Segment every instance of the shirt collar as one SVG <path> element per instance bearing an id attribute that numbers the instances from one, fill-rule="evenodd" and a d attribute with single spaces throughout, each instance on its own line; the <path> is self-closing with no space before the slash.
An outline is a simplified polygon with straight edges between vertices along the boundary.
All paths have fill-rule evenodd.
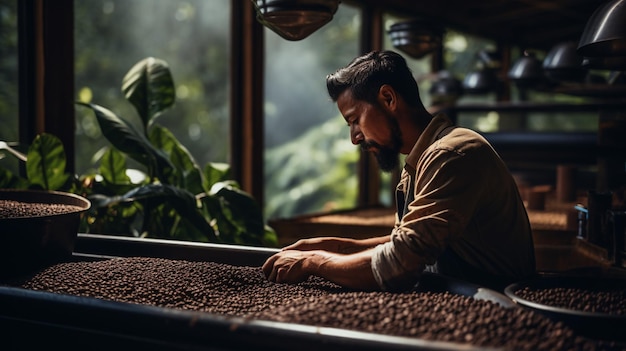
<path id="1" fill-rule="evenodd" d="M 453 125 L 452 121 L 444 114 L 441 113 L 434 116 L 427 126 L 421 134 L 411 151 L 407 156 L 405 161 L 406 163 L 405 167 L 409 167 L 414 172 L 419 159 L 425 150 L 438 139 L 441 137 L 441 133 L 447 128 Z"/>

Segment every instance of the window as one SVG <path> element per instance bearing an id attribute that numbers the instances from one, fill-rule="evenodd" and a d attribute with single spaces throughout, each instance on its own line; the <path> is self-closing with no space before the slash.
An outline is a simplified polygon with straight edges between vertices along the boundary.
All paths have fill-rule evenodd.
<path id="1" fill-rule="evenodd" d="M 387 34 L 392 25 L 405 19 L 393 15 L 386 12 L 383 17 L 385 32 L 383 35 L 383 49 L 395 51 L 403 56 L 407 62 L 408 67 L 410 68 L 417 83 L 421 100 L 425 107 L 431 106 L 431 98 L 428 92 L 432 83 L 432 54 L 429 54 L 422 58 L 416 59 L 399 50 L 393 46 L 390 36 Z M 393 201 L 395 194 L 392 190 L 397 182 L 390 173 L 381 173 L 381 183 L 379 197 L 380 203 L 386 206 L 396 206 Z M 400 155 L 400 165 L 404 164 L 403 160 L 406 155 Z"/>
<path id="2" fill-rule="evenodd" d="M 332 21 L 305 39 L 294 42 L 284 40 L 272 31 L 265 29 L 265 158 L 265 213 L 268 218 L 289 217 L 301 214 L 351 208 L 355 207 L 357 196 L 357 182 L 356 165 L 359 155 L 358 148 L 351 144 L 348 129 L 335 104 L 329 99 L 325 83 L 325 76 L 344 66 L 359 54 L 358 41 L 361 19 L 359 10 L 342 2 Z"/>
<path id="3" fill-rule="evenodd" d="M 421 99 L 425 106 L 429 106 L 431 103 L 428 91 L 432 83 L 431 78 L 432 68 L 431 70 L 432 55 L 430 54 L 420 59 L 416 59 L 411 57 L 405 53 L 395 48 L 392 43 L 390 37 L 387 33 L 393 24 L 406 20 L 406 19 L 398 17 L 388 13 L 385 13 L 383 18 L 384 22 L 385 32 L 383 35 L 384 40 L 383 45 L 383 50 L 392 50 L 397 52 L 405 58 L 409 67 L 412 71 L 415 79 L 417 81 Z"/>
<path id="4" fill-rule="evenodd" d="M 201 166 L 209 162 L 228 162 L 229 73 L 230 5 L 221 0 L 95 0 L 91 1 L 75 1 L 75 86 L 78 100 L 95 103 L 109 109 L 128 120 L 138 119 L 136 112 L 121 91 L 122 80 L 127 71 L 137 62 L 147 57 L 154 57 L 168 62 L 176 89 L 176 102 L 174 106 L 157 118 L 156 122 L 170 130 L 191 153 Z M 94 166 L 93 156 L 108 143 L 102 136 L 95 118 L 90 110 L 78 107 L 76 114 L 76 144 L 81 146 L 76 150 L 76 167 L 78 173 L 85 172 Z"/>

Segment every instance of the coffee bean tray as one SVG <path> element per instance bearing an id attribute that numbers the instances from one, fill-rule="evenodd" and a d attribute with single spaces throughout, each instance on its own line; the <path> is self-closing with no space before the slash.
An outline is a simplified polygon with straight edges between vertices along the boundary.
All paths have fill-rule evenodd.
<path id="1" fill-rule="evenodd" d="M 0 350 L 26 350 L 44 348 L 103 350 L 117 349 L 152 350 L 485 350 L 585 350 L 614 349 L 611 344 L 579 336 L 566 326 L 518 306 L 505 294 L 461 281 L 434 274 L 425 274 L 414 291 L 395 293 L 350 291 L 315 276 L 295 285 L 270 283 L 264 277 L 259 267 L 276 249 L 102 236 L 79 234 L 73 258 L 31 273 L 16 280 L 0 282 Z"/>
<path id="2" fill-rule="evenodd" d="M 554 320 L 563 322 L 579 334 L 598 339 L 606 339 L 626 342 L 626 287 L 626 279 L 615 276 L 598 276 L 574 275 L 563 274 L 559 276 L 546 276 L 531 280 L 513 284 L 505 288 L 504 293 L 516 303 L 530 310 L 536 311 Z"/>

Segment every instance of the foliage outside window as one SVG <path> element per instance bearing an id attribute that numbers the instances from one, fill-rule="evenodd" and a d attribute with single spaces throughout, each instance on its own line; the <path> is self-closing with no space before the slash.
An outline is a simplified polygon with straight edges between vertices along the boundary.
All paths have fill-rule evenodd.
<path id="1" fill-rule="evenodd" d="M 342 3 L 332 21 L 304 40 L 293 42 L 284 40 L 269 29 L 265 29 L 265 153 L 264 157 L 266 202 L 264 208 L 267 218 L 285 218 L 307 213 L 315 213 L 356 207 L 357 189 L 356 163 L 359 156 L 358 148 L 351 144 L 348 129 L 335 104 L 329 99 L 325 83 L 325 76 L 346 65 L 359 54 L 358 39 L 362 19 L 358 9 Z"/>
<path id="2" fill-rule="evenodd" d="M 170 0 L 103 0 L 95 2 L 79 1 L 75 3 L 76 78 L 77 100 L 90 109 L 77 108 L 77 169 L 86 171 L 82 186 L 98 195 L 92 202 L 97 208 L 87 229 L 97 232 L 201 241 L 274 246 L 271 228 L 264 228 L 261 208 L 233 183 L 228 183 L 227 173 L 213 165 L 228 160 L 228 151 L 230 7 L 219 0 L 174 1 Z M 145 57 L 149 57 L 127 73 L 128 68 Z M 137 171 L 127 167 L 125 162 L 136 165 Z M 126 160 L 119 151 L 130 157 Z M 158 124 L 153 123 L 158 114 Z"/>
<path id="3" fill-rule="evenodd" d="M 137 62 L 146 57 L 156 57 L 167 62 L 175 79 L 177 103 L 160 117 L 159 122 L 176 136 L 200 164 L 211 162 L 227 162 L 229 153 L 228 147 L 229 121 L 229 76 L 230 6 L 222 0 L 92 0 L 88 1 L 75 1 L 75 82 L 77 100 L 88 102 L 97 102 L 124 116 L 133 115 L 132 109 L 120 93 L 120 85 L 126 71 Z M 97 159 L 101 154 L 100 150 L 108 144 L 101 134 L 93 114 L 81 109 L 76 109 L 76 171 L 82 173 L 97 165 Z"/>

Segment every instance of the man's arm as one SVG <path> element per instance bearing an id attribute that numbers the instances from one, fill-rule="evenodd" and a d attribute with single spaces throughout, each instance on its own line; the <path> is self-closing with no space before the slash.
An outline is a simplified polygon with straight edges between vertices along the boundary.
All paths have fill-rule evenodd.
<path id="1" fill-rule="evenodd" d="M 271 281 L 279 283 L 297 283 L 305 280 L 311 275 L 319 276 L 344 287 L 362 290 L 377 290 L 379 287 L 373 275 L 371 267 L 372 249 L 368 249 L 354 254 L 345 255 L 318 250 L 306 251 L 287 250 L 279 252 L 268 259 L 263 266 L 263 271 L 266 277 Z"/>
<path id="2" fill-rule="evenodd" d="M 389 241 L 390 239 L 390 235 L 386 235 L 386 236 L 363 239 L 357 240 L 357 239 L 337 237 L 318 237 L 298 240 L 296 243 L 289 245 L 282 249 L 283 251 L 288 250 L 298 250 L 302 251 L 321 250 L 337 253 L 348 254 L 354 253 L 369 249 Z"/>

